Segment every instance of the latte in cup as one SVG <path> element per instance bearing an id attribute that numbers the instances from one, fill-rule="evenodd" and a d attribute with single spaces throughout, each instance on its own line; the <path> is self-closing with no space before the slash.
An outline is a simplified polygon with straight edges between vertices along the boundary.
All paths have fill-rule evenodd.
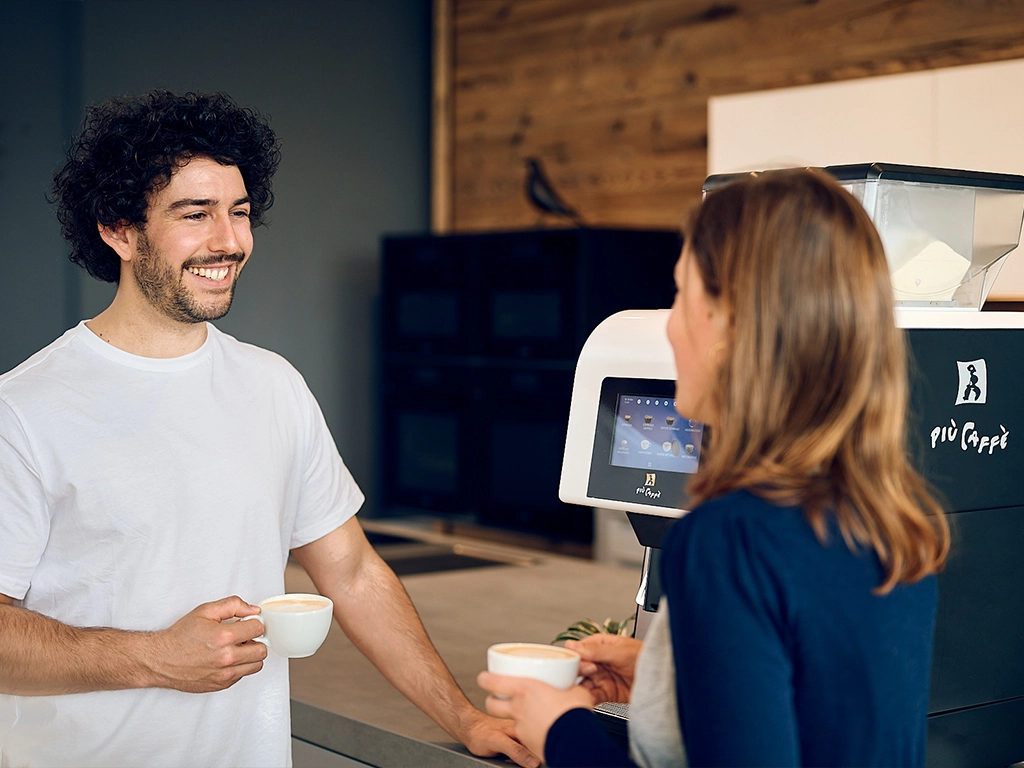
<path id="1" fill-rule="evenodd" d="M 491 646 L 487 653 L 489 671 L 497 674 L 537 679 L 564 690 L 571 688 L 577 681 L 580 655 L 574 651 L 557 646 L 532 643 L 503 643 Z"/>
<path id="2" fill-rule="evenodd" d="M 265 644 L 278 655 L 290 658 L 303 658 L 313 655 L 326 639 L 333 616 L 333 602 L 328 598 L 313 594 L 285 594 L 264 600 L 260 603 L 261 613 L 245 619 L 258 619 L 264 624 L 264 635 L 255 639 Z"/>
<path id="3" fill-rule="evenodd" d="M 312 599 L 303 597 L 289 596 L 274 598 L 264 601 L 261 605 L 264 611 L 270 610 L 274 611 L 293 612 L 304 612 L 322 609 L 325 605 L 326 598 L 322 598 Z"/>
<path id="4" fill-rule="evenodd" d="M 551 646 L 536 644 L 514 643 L 516 644 L 507 644 L 497 652 L 517 656 L 521 656 L 534 658 L 561 659 L 572 658 L 576 656 L 574 652 L 555 646 Z"/>

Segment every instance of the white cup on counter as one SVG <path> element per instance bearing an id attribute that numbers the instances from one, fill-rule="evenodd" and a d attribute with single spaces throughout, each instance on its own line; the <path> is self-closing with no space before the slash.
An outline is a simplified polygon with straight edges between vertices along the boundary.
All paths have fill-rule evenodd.
<path id="1" fill-rule="evenodd" d="M 313 655 L 320 647 L 326 638 L 333 618 L 333 602 L 328 598 L 317 594 L 289 593 L 265 599 L 258 604 L 262 613 L 243 618 L 242 620 L 260 620 L 265 628 L 263 634 L 255 639 L 278 655 L 290 658 L 303 658 Z"/>

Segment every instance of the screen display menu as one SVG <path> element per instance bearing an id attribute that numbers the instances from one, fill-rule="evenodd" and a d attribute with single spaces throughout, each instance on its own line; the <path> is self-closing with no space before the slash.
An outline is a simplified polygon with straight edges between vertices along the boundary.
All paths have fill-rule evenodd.
<path id="1" fill-rule="evenodd" d="M 629 394 L 619 394 L 617 398 L 614 429 L 609 462 L 612 466 L 693 474 L 698 467 L 703 427 L 701 423 L 684 418 L 677 413 L 674 399 L 657 396 Z"/>

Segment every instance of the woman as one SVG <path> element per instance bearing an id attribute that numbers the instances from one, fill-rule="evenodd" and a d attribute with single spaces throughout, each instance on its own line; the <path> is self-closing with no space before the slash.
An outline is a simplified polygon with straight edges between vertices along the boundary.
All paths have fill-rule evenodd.
<path id="1" fill-rule="evenodd" d="M 631 697 L 631 756 L 642 765 L 903 765 L 923 765 L 931 652 L 937 597 L 935 575 L 948 555 L 949 531 L 941 510 L 907 460 L 905 425 L 908 391 L 904 338 L 895 325 L 887 262 L 878 235 L 861 205 L 827 176 L 811 171 L 777 171 L 744 178 L 711 193 L 691 217 L 675 274 L 677 293 L 666 328 L 677 366 L 677 410 L 710 426 L 711 442 L 691 487 L 690 512 L 672 525 L 664 541 L 662 584 L 665 597 L 642 651 L 639 641 L 596 636 L 574 645 L 583 655 L 584 685 L 564 693 L 531 681 L 480 673 L 480 684 L 492 693 L 486 705 L 492 714 L 514 718 L 522 742 L 553 765 L 629 765 L 588 710 L 594 701 Z"/>

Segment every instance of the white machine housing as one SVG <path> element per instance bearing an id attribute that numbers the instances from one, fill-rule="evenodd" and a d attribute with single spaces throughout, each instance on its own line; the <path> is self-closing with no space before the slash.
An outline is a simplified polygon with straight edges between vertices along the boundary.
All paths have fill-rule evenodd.
<path id="1" fill-rule="evenodd" d="M 591 497 L 588 492 L 602 384 L 607 377 L 616 377 L 674 382 L 676 373 L 672 350 L 666 335 L 666 325 L 669 309 L 657 310 L 629 310 L 616 313 L 601 322 L 589 336 L 582 349 L 576 367 L 558 497 L 566 503 L 675 517 L 682 513 L 640 502 L 625 502 Z"/>

